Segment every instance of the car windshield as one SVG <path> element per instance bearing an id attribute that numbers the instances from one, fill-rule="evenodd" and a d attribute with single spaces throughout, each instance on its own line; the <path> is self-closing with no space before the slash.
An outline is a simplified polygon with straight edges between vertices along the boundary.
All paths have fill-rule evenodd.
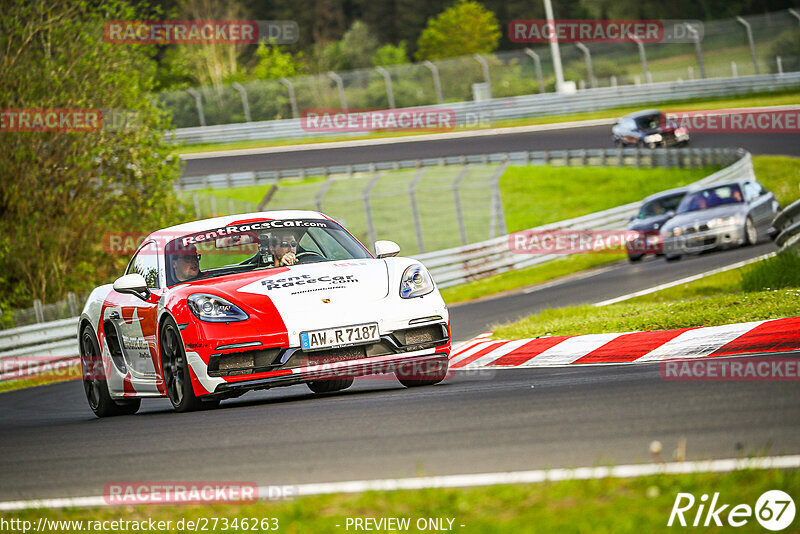
<path id="1" fill-rule="evenodd" d="M 638 117 L 635 119 L 637 126 L 639 130 L 650 130 L 659 128 L 663 121 L 661 114 L 654 114 Z"/>
<path id="2" fill-rule="evenodd" d="M 640 209 L 636 219 L 644 219 L 665 214 L 670 210 L 675 211 L 679 205 L 684 196 L 684 192 L 679 194 L 661 197 L 645 203 Z"/>
<path id="3" fill-rule="evenodd" d="M 726 204 L 731 204 L 744 202 L 741 190 L 739 186 L 734 184 L 712 188 L 687 195 L 681 202 L 676 213 L 682 213 L 703 210 Z"/>
<path id="4" fill-rule="evenodd" d="M 370 254 L 361 244 L 339 225 L 333 221 L 318 219 L 280 219 L 242 222 L 183 235 L 169 242 L 165 248 L 167 279 L 169 287 L 182 282 L 281 266 L 283 258 L 289 254 L 295 255 L 295 265 L 328 261 L 370 258 Z"/>

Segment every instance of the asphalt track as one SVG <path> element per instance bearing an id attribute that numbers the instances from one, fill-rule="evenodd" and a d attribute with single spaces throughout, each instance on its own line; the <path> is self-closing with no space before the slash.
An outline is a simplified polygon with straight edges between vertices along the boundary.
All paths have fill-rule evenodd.
<path id="1" fill-rule="evenodd" d="M 685 438 L 687 459 L 733 457 L 748 454 L 795 454 L 800 452 L 800 391 L 795 382 L 677 382 L 661 380 L 657 364 L 502 370 L 469 374 L 459 373 L 437 386 L 408 390 L 391 378 L 359 380 L 350 390 L 317 398 L 304 385 L 251 394 L 221 403 L 219 410 L 175 415 L 166 399 L 144 401 L 138 415 L 100 420 L 91 415 L 79 382 L 74 381 L 0 394 L 0 500 L 102 495 L 105 484 L 117 481 L 248 481 L 264 485 L 483 472 L 646 462 L 652 460 L 648 449 L 652 439 L 664 443 L 663 460 L 671 460 L 680 439 Z M 452 308 L 453 335 L 459 340 L 487 330 L 495 322 L 507 321 L 544 307 L 598 301 L 709 270 L 775 249 L 770 242 L 758 246 L 702 255 L 671 264 L 655 258 L 636 265 L 618 264 L 589 277 L 569 280 L 527 293 L 519 293 Z M 798 146 L 790 135 L 771 142 L 752 135 L 737 142 L 713 137 L 715 146 L 738 145 L 759 153 L 798 153 Z M 511 141 L 498 137 L 477 143 L 474 139 L 461 142 L 477 151 L 515 150 Z M 587 132 L 571 131 L 554 144 L 559 148 L 606 145 L 601 143 L 586 144 Z M 315 164 L 307 160 L 298 163 L 296 152 L 281 164 L 295 167 Z M 410 157 L 407 146 L 387 159 Z M 374 148 L 363 153 L 372 159 L 382 158 Z M 532 149 L 532 139 L 517 139 Z M 330 151 L 324 157 L 347 157 Z"/>
<path id="2" fill-rule="evenodd" d="M 183 174 L 187 176 L 221 173 L 313 167 L 317 166 L 450 156 L 530 150 L 550 150 L 612 147 L 610 126 L 592 126 L 505 135 L 496 134 L 455 139 L 413 141 L 395 144 L 329 149 L 313 149 L 286 152 L 191 159 L 185 162 Z M 800 136 L 789 134 L 703 133 L 692 134 L 691 147 L 743 147 L 755 154 L 767 154 L 800 155 Z"/>

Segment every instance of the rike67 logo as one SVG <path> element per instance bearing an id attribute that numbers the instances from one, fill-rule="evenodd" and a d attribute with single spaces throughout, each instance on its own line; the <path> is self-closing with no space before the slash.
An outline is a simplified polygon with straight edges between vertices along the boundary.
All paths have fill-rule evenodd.
<path id="1" fill-rule="evenodd" d="M 735 527 L 742 527 L 754 518 L 764 528 L 771 531 L 782 531 L 792 524 L 796 513 L 795 503 L 788 494 L 780 490 L 768 490 L 760 496 L 753 507 L 748 504 L 739 504 L 734 506 L 721 503 L 719 492 L 714 493 L 710 501 L 708 494 L 703 494 L 698 501 L 691 493 L 678 493 L 670 514 L 667 526 L 718 527 L 726 526 Z"/>

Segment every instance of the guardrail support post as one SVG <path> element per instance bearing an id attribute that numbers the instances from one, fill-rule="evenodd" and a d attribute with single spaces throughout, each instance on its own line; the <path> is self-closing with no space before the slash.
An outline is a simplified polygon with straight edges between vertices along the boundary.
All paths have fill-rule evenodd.
<path id="1" fill-rule="evenodd" d="M 422 63 L 426 67 L 431 71 L 433 79 L 434 87 L 438 104 L 442 104 L 443 102 L 442 92 L 439 74 L 438 67 L 434 63 L 429 60 L 427 60 Z"/>
<path id="2" fill-rule="evenodd" d="M 197 193 L 193 193 L 193 204 L 195 212 L 197 218 L 201 218 L 201 214 L 199 204 L 199 198 Z"/>
<path id="3" fill-rule="evenodd" d="M 524 53 L 533 59 L 535 65 L 537 80 L 539 87 L 539 93 L 544 93 L 545 91 L 540 56 L 530 48 L 525 48 Z"/>
<path id="4" fill-rule="evenodd" d="M 489 91 L 489 98 L 492 98 L 492 88 L 488 63 L 484 57 L 480 54 L 473 54 L 473 58 L 481 65 L 483 71 L 483 75 Z"/>
<path id="5" fill-rule="evenodd" d="M 642 66 L 645 83 L 652 83 L 652 78 L 649 72 L 647 62 L 646 54 L 643 42 L 635 36 L 632 35 L 631 38 L 637 46 L 639 51 L 640 61 Z"/>
<path id="6" fill-rule="evenodd" d="M 751 26 L 743 17 L 737 15 L 736 20 L 745 27 L 747 37 L 752 59 L 756 75 L 760 74 L 754 41 L 752 33 Z"/>
<path id="7" fill-rule="evenodd" d="M 596 88 L 597 84 L 593 74 L 593 68 L 591 55 L 590 51 L 587 46 L 580 42 L 576 42 L 576 47 L 578 47 L 584 54 L 587 71 L 587 77 L 589 81 L 590 87 Z"/>
<path id="8" fill-rule="evenodd" d="M 298 118 L 299 116 L 298 108 L 296 98 L 294 87 L 292 82 L 287 78 L 283 77 L 279 79 L 279 82 L 286 86 L 288 91 L 292 113 L 294 118 Z"/>
<path id="9" fill-rule="evenodd" d="M 777 64 L 778 74 L 781 75 L 783 74 L 782 60 L 780 56 L 776 56 L 776 60 Z"/>
<path id="10" fill-rule="evenodd" d="M 426 172 L 427 168 L 423 167 L 417 171 L 416 177 L 411 182 L 409 186 L 408 192 L 411 206 L 419 252 L 420 254 L 425 252 L 421 221 L 416 198 L 416 188 Z"/>
<path id="11" fill-rule="evenodd" d="M 42 323 L 44 322 L 42 301 L 36 298 L 33 302 L 34 313 L 35 317 L 37 323 Z"/>
<path id="12" fill-rule="evenodd" d="M 624 165 L 624 159 L 623 150 L 625 150 L 621 147 L 620 146 L 617 150 L 617 161 L 618 167 L 623 167 Z"/>
<path id="13" fill-rule="evenodd" d="M 695 50 L 698 62 L 698 66 L 701 79 L 705 79 L 706 77 L 701 44 L 699 34 L 697 30 L 694 27 L 687 23 L 685 23 L 686 28 L 692 36 L 694 42 Z"/>
<path id="14" fill-rule="evenodd" d="M 507 159 L 500 167 L 495 174 L 492 179 L 491 215 L 490 224 L 490 239 L 498 235 L 503 235 L 507 234 L 501 195 L 499 187 L 499 181 L 508 164 Z"/>
<path id="15" fill-rule="evenodd" d="M 374 68 L 377 72 L 381 74 L 384 80 L 386 90 L 389 109 L 395 109 L 395 101 L 393 91 L 392 83 L 390 74 L 383 66 L 378 66 Z"/>
<path id="16" fill-rule="evenodd" d="M 315 206 L 317 211 L 322 212 L 322 201 L 325 196 L 332 185 L 333 181 L 333 176 L 331 175 L 323 184 L 319 191 L 315 196 Z"/>
<path id="17" fill-rule="evenodd" d="M 340 100 L 341 109 L 346 110 L 348 106 L 347 105 L 346 97 L 344 91 L 342 78 L 335 72 L 331 71 L 327 73 L 330 78 L 335 81 L 338 89 Z"/>
<path id="18" fill-rule="evenodd" d="M 641 168 L 641 149 L 637 147 L 635 150 L 635 154 L 636 168 Z"/>
<path id="19" fill-rule="evenodd" d="M 72 317 L 75 317 L 79 315 L 80 311 L 78 307 L 78 304 L 76 296 L 73 292 L 68 292 L 67 298 L 69 309 Z"/>
<path id="20" fill-rule="evenodd" d="M 377 239 L 371 209 L 369 197 L 372 190 L 377 184 L 382 174 L 377 173 L 362 192 L 362 198 L 364 205 L 367 227 L 368 236 L 370 241 L 372 247 Z"/>
<path id="21" fill-rule="evenodd" d="M 466 176 L 469 170 L 468 166 L 464 166 L 456 178 L 453 184 L 453 192 L 454 202 L 457 219 L 461 241 L 462 246 L 467 244 L 467 239 L 460 196 L 459 189 L 461 183 Z"/>
<path id="22" fill-rule="evenodd" d="M 247 93 L 244 87 L 238 82 L 233 82 L 232 87 L 240 93 L 241 98 L 246 122 L 252 122 L 251 116 L 248 99 Z"/>
<path id="23" fill-rule="evenodd" d="M 194 97 L 198 114 L 199 121 L 202 128 L 207 126 L 202 103 L 202 99 L 201 95 L 195 88 L 190 88 L 186 91 Z"/>

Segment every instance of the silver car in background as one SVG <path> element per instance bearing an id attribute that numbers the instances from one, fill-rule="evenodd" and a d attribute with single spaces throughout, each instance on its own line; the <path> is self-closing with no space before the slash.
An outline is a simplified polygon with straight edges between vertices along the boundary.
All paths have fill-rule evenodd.
<path id="1" fill-rule="evenodd" d="M 669 260 L 679 259 L 682 255 L 702 252 L 708 250 L 744 245 L 754 245 L 763 237 L 774 232 L 771 227 L 776 214 L 780 211 L 780 207 L 773 194 L 765 189 L 761 184 L 754 180 L 743 179 L 716 185 L 690 189 L 676 210 L 676 215 L 661 227 L 663 250 Z"/>

